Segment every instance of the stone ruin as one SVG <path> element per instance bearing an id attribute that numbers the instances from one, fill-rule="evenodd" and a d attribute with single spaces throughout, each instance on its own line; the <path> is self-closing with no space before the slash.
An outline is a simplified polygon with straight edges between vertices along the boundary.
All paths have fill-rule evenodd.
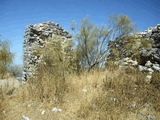
<path id="1" fill-rule="evenodd" d="M 126 41 L 125 40 L 124 38 L 117 38 L 117 39 L 113 41 L 109 41 L 108 48 L 109 46 L 110 52 L 108 56 L 107 55 L 107 60 L 113 60 L 114 58 L 115 62 L 114 63 L 118 65 L 120 69 L 121 68 L 130 66 L 133 67 L 138 67 L 140 71 L 145 72 L 146 72 L 149 74 L 146 78 L 149 83 L 152 77 L 152 72 L 160 72 L 160 24 L 156 25 L 158 26 L 147 28 L 149 29 L 144 32 L 140 32 L 136 34 L 136 42 L 135 42 L 133 47 L 137 45 L 138 45 L 138 53 L 140 56 L 141 61 L 137 61 L 134 57 L 137 53 L 131 50 L 127 50 L 124 46 Z M 142 41 L 140 40 L 143 40 L 138 38 L 146 38 L 144 39 L 148 41 L 148 43 L 152 43 L 152 45 L 148 45 L 147 47 L 140 46 Z M 114 54 L 111 50 L 112 48 L 116 48 L 118 50 L 119 54 L 119 58 L 116 58 Z"/>
<path id="2" fill-rule="evenodd" d="M 136 43 L 133 43 L 136 45 L 141 44 L 142 40 L 138 38 L 144 38 L 148 40 L 149 42 L 154 44 L 153 46 L 149 46 L 146 48 L 141 47 L 140 52 L 141 52 L 141 56 L 145 58 L 147 60 L 152 60 L 154 62 L 160 63 L 160 24 L 157 25 L 157 26 L 153 28 L 151 27 L 147 30 L 144 32 L 140 32 L 136 34 L 137 40 L 136 38 Z M 127 57 L 131 57 L 135 55 L 135 53 L 134 52 L 130 50 L 126 50 L 124 47 L 124 43 L 127 41 L 122 37 L 123 38 L 117 38 L 117 39 L 113 41 L 109 41 L 108 47 L 111 48 L 116 48 L 120 53 L 120 59 L 122 59 Z M 110 56 L 109 54 L 108 59 L 110 59 L 114 58 L 114 56 L 112 52 L 110 50 Z M 146 63 L 141 63 L 144 64 Z"/>
<path id="3" fill-rule="evenodd" d="M 140 54 L 140 58 L 141 56 L 142 61 L 139 62 L 140 65 L 144 65 L 148 62 L 146 61 L 151 61 L 151 62 L 156 64 L 160 64 L 160 24 L 159 24 L 155 27 L 151 27 L 147 30 L 144 32 L 142 32 L 135 34 L 137 38 L 136 39 L 132 46 L 135 47 L 137 46 L 138 51 Z M 129 57 L 129 58 L 133 58 L 137 53 L 131 50 L 127 50 L 125 47 L 125 43 L 127 43 L 127 40 L 123 38 L 119 38 L 113 41 L 109 41 L 109 42 L 108 46 L 110 50 L 113 48 L 116 48 L 118 50 L 119 54 L 119 58 L 116 60 L 120 59 L 123 59 Z M 147 40 L 149 44 L 150 42 L 151 44 L 145 47 L 142 46 L 142 39 L 139 38 L 145 38 L 146 42 Z M 114 53 L 113 54 L 112 50 L 107 58 L 108 60 L 113 59 L 115 58 Z"/>
<path id="4" fill-rule="evenodd" d="M 33 25 L 28 25 L 26 28 L 24 37 L 23 50 L 23 64 L 24 66 L 23 71 L 23 75 L 22 79 L 23 81 L 27 81 L 30 77 L 34 76 L 36 72 L 36 67 L 41 60 L 43 56 L 35 55 L 33 53 L 36 48 L 36 46 L 43 49 L 45 46 L 47 42 L 44 38 L 48 38 L 49 37 L 53 39 L 53 41 L 56 36 L 60 36 L 63 40 L 63 43 L 67 43 L 65 42 L 68 41 L 72 40 L 72 36 L 58 24 L 53 22 L 46 22 L 42 23 Z"/>
<path id="5" fill-rule="evenodd" d="M 41 60 L 42 60 L 42 56 L 37 55 L 33 55 L 33 51 L 35 50 L 35 46 L 39 46 L 39 48 L 44 48 L 47 42 L 44 38 L 51 37 L 54 41 L 55 36 L 60 36 L 63 38 L 64 42 L 62 43 L 66 43 L 65 41 L 68 41 L 73 40 L 71 35 L 56 23 L 50 22 L 46 22 L 42 23 L 33 25 L 28 25 L 26 28 L 24 38 L 24 43 L 23 50 L 24 48 L 23 62 L 24 66 L 23 73 L 23 78 L 22 76 L 23 81 L 27 81 L 30 77 L 34 76 L 36 72 L 36 67 Z M 109 41 L 108 47 L 111 48 L 116 48 L 120 53 L 120 59 L 114 63 L 119 64 L 120 68 L 124 66 L 130 66 L 138 67 L 140 71 L 146 71 L 151 73 L 155 71 L 156 71 L 160 72 L 160 24 L 158 24 L 158 25 L 154 27 L 150 27 L 149 29 L 144 32 L 140 32 L 136 34 L 137 38 L 141 37 L 146 39 L 154 44 L 153 46 L 149 46 L 146 48 L 141 48 L 140 51 L 140 55 L 142 59 L 142 63 L 138 62 L 131 57 L 137 54 L 130 50 L 126 50 L 123 46 L 124 42 L 124 38 L 113 40 L 115 41 Z M 107 60 L 114 58 L 112 51 L 109 51 L 109 55 L 107 58 Z M 139 39 L 137 39 L 137 43 L 135 44 L 139 44 Z"/>

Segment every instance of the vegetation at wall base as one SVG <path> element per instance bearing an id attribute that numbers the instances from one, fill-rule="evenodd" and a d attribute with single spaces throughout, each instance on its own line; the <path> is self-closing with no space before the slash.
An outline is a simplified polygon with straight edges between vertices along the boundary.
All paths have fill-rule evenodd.
<path id="1" fill-rule="evenodd" d="M 122 69 L 116 69 L 116 67 L 112 68 L 109 66 L 104 70 L 92 70 L 88 73 L 87 71 L 82 71 L 81 75 L 71 74 L 63 79 L 60 77 L 56 77 L 53 75 L 49 76 L 45 73 L 40 73 L 36 78 L 31 78 L 29 82 L 25 84 L 23 84 L 18 88 L 16 88 L 17 92 L 11 95 L 6 94 L 12 87 L 6 87 L 1 89 L 0 106 L 0 116 L 5 120 L 14 119 L 12 120 L 21 119 L 22 115 L 26 115 L 31 119 L 41 119 L 39 120 L 48 119 L 62 119 L 66 120 L 75 119 L 79 120 L 83 119 L 87 120 L 94 119 L 108 119 L 110 120 L 115 119 L 119 120 L 126 119 L 133 120 L 142 119 L 141 117 L 136 117 L 140 114 L 144 115 L 144 119 L 148 115 L 156 117 L 156 119 L 160 119 L 160 109 L 159 104 L 160 94 L 160 85 L 159 87 L 160 79 L 160 73 L 154 73 L 152 80 L 153 80 L 150 84 L 143 82 L 147 74 L 140 72 L 135 69 L 131 69 L 129 74 L 128 70 Z M 63 111 L 59 112 L 53 112 L 52 109 L 54 108 L 59 108 Z M 42 110 L 47 111 L 43 114 L 41 114 Z M 3 111 L 7 112 L 4 115 Z"/>

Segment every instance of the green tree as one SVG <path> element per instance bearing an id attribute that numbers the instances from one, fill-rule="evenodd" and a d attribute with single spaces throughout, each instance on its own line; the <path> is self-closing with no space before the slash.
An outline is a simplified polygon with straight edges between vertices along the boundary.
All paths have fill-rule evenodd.
<path id="1" fill-rule="evenodd" d="M 13 61 L 14 55 L 15 54 L 11 53 L 10 48 L 10 42 L 6 40 L 4 41 L 3 42 L 0 38 L 0 77 L 3 78 L 4 78 L 4 77 L 7 72 L 7 70 L 9 66 Z"/>
<path id="2" fill-rule="evenodd" d="M 92 68 L 97 66 L 104 61 L 105 61 L 106 53 L 108 50 L 106 46 L 107 46 L 108 41 L 107 37 L 111 35 L 110 34 L 111 32 L 107 30 L 106 26 L 104 25 L 100 27 L 93 24 L 88 18 L 84 18 L 81 22 L 80 26 L 76 32 L 75 34 L 75 38 L 77 43 L 76 47 L 75 51 L 76 50 L 77 65 L 77 66 L 79 70 L 84 69 L 88 69 L 88 70 L 92 69 Z M 72 30 L 74 30 L 73 28 L 72 26 Z"/>
<path id="3" fill-rule="evenodd" d="M 22 72 L 23 70 L 22 66 L 18 65 L 11 65 L 11 67 L 10 65 L 8 69 L 10 69 L 8 71 L 15 77 L 17 77 L 22 76 Z"/>
<path id="4" fill-rule="evenodd" d="M 76 25 L 75 22 L 73 22 L 71 28 L 73 32 L 74 30 L 74 35 L 73 35 L 76 42 L 76 46 L 75 48 L 76 54 L 76 58 L 77 66 L 78 70 L 87 69 L 89 70 L 95 67 L 101 67 L 104 65 L 104 61 L 106 61 L 106 57 L 108 53 L 108 42 L 109 40 L 113 40 L 116 38 L 118 38 L 129 35 L 129 34 L 135 30 L 134 23 L 133 25 L 131 21 L 127 16 L 121 15 L 116 15 L 118 16 L 112 15 L 109 19 L 109 24 L 107 27 L 106 25 L 98 26 L 92 23 L 87 17 L 82 20 L 79 26 Z"/>
<path id="5" fill-rule="evenodd" d="M 123 37 L 128 36 L 132 33 L 136 32 L 137 30 L 136 26 L 135 25 L 130 19 L 128 16 L 120 14 L 121 15 L 112 15 L 110 16 L 108 21 L 109 25 L 108 27 L 112 32 L 112 34 L 111 39 L 114 40 L 117 38 L 119 38 Z"/>
<path id="6" fill-rule="evenodd" d="M 48 41 L 43 49 L 36 47 L 36 48 L 33 54 L 35 55 L 42 56 L 42 59 L 38 66 L 38 73 L 46 73 L 50 76 L 64 77 L 74 69 L 72 65 L 73 58 L 73 54 L 71 49 L 73 45 L 73 41 L 69 40 L 65 40 L 60 36 L 56 36 L 54 39 L 50 38 L 45 38 L 44 42 L 45 41 Z"/>
<path id="7" fill-rule="evenodd" d="M 127 51 L 132 51 L 132 53 L 135 53 L 130 57 L 137 60 L 139 64 L 145 64 L 147 60 L 146 58 L 145 61 L 143 57 L 141 57 L 141 52 L 143 49 L 152 48 L 154 45 L 154 43 L 143 37 L 139 36 L 135 34 L 136 35 L 131 35 L 125 38 L 124 37 L 123 48 Z"/>

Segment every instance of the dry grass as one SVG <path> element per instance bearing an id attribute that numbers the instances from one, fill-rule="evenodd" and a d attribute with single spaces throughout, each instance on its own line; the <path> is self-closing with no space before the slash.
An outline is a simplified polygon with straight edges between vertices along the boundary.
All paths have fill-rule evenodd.
<path id="1" fill-rule="evenodd" d="M 39 74 L 36 78 L 32 79 L 27 83 L 20 86 L 21 87 L 16 88 L 17 92 L 11 95 L 7 95 L 7 93 L 12 87 L 0 88 L 0 120 L 18 120 L 22 119 L 22 115 L 28 116 L 32 120 L 138 120 L 146 120 L 146 116 L 149 115 L 154 116 L 156 120 L 160 119 L 160 101 L 159 103 L 160 95 L 160 73 L 154 73 L 151 84 L 144 83 L 144 79 L 147 73 L 141 73 L 134 69 L 126 69 L 120 70 L 115 68 L 117 67 L 110 68 L 104 71 L 95 70 L 88 72 L 90 73 L 84 72 L 78 76 L 73 74 L 65 78 L 60 78 L 53 76 L 49 76 L 44 73 Z M 52 112 L 53 107 L 59 108 L 63 111 L 60 112 Z M 44 114 L 40 113 L 45 110 Z M 134 103 L 136 103 L 136 107 L 134 107 Z M 139 114 L 143 115 L 138 117 Z M 149 107 L 146 106 L 149 105 Z"/>

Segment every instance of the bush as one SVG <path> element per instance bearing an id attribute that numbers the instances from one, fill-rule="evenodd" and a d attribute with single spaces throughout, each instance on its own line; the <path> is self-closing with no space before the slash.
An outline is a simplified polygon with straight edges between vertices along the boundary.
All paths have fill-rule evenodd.
<path id="1" fill-rule="evenodd" d="M 104 25 L 102 26 L 98 26 L 91 22 L 88 18 L 84 18 L 78 26 L 75 25 L 75 23 L 72 23 L 72 30 L 76 31 L 75 32 L 75 34 L 73 35 L 75 39 L 77 44 L 75 47 L 76 54 L 77 60 L 77 68 L 79 68 L 81 70 L 86 69 L 89 71 L 93 68 L 103 68 L 106 60 L 106 57 L 108 53 L 108 47 L 107 47 L 109 39 L 110 40 L 114 40 L 114 39 L 130 35 L 130 33 L 132 33 L 137 30 L 136 29 L 134 25 L 128 16 L 122 15 L 111 15 L 109 19 L 108 26 Z M 116 49 L 112 49 L 113 53 L 114 51 L 115 56 L 119 56 L 119 51 Z"/>
<path id="2" fill-rule="evenodd" d="M 9 73 L 10 73 L 15 77 L 22 76 L 22 67 L 21 67 L 17 65 L 13 65 L 9 67 Z"/>
<path id="3" fill-rule="evenodd" d="M 72 62 L 73 64 L 73 54 L 71 48 L 73 43 L 70 41 L 69 40 L 64 42 L 64 40 L 59 36 L 53 39 L 47 37 L 45 41 L 49 41 L 50 42 L 46 43 L 45 48 L 43 49 L 37 47 L 34 52 L 33 54 L 35 55 L 42 56 L 42 60 L 41 61 L 38 65 L 38 73 L 47 73 L 49 75 L 59 76 L 64 77 L 69 73 L 73 71 L 74 68 Z"/>
<path id="4" fill-rule="evenodd" d="M 7 73 L 7 69 L 9 66 L 13 61 L 14 54 L 10 52 L 10 42 L 6 40 L 5 41 L 1 41 L 0 39 L 0 77 L 3 78 L 4 78 L 5 74 Z"/>

